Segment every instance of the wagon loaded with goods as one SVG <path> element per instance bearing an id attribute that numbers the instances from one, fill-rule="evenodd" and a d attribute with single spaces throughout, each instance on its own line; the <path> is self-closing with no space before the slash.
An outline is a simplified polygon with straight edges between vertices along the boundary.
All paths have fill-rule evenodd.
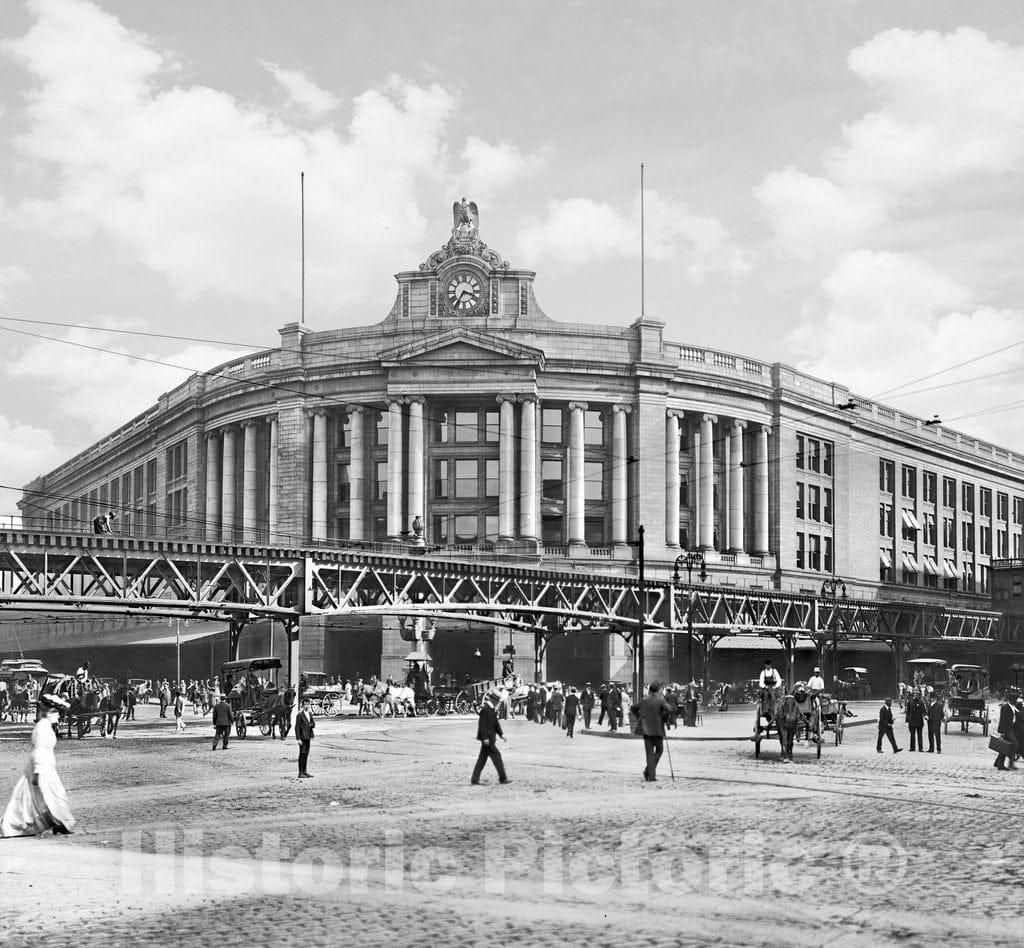
<path id="1" fill-rule="evenodd" d="M 293 689 L 279 690 L 278 679 L 282 664 L 277 657 L 265 656 L 224 663 L 221 667 L 220 680 L 224 685 L 227 699 L 232 711 L 236 734 L 239 739 L 245 739 L 249 727 L 257 727 L 264 736 L 271 735 L 277 726 L 282 739 L 289 731 L 295 696 Z"/>
<path id="2" fill-rule="evenodd" d="M 300 678 L 300 700 L 310 699 L 311 705 L 311 710 L 314 715 L 335 716 L 341 714 L 344 701 L 344 686 L 338 683 L 332 684 L 327 684 L 327 674 L 319 672 L 303 671 Z"/>

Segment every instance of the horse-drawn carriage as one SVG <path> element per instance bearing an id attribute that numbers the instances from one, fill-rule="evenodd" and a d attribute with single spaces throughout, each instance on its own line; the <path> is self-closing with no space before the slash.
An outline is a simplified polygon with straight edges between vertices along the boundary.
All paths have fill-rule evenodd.
<path id="1" fill-rule="evenodd" d="M 949 673 L 944 722 L 944 731 L 948 733 L 949 723 L 955 722 L 960 724 L 962 733 L 968 733 L 970 724 L 981 725 L 983 737 L 988 735 L 990 718 L 988 706 L 984 694 L 988 681 L 987 671 L 982 666 L 965 664 L 955 664 L 949 667 Z"/>
<path id="2" fill-rule="evenodd" d="M 291 726 L 291 715 L 295 697 L 294 691 L 290 688 L 280 691 L 278 685 L 278 675 L 282 665 L 281 660 L 273 656 L 264 656 L 224 663 L 221 667 L 220 681 L 224 683 L 235 726 L 236 735 L 240 740 L 245 738 L 249 727 L 258 727 L 263 736 L 271 736 L 276 726 L 283 740 Z"/>
<path id="3" fill-rule="evenodd" d="M 843 669 L 842 673 L 843 677 L 836 680 L 836 698 L 849 701 L 869 700 L 871 696 L 871 690 L 868 671 L 865 667 L 849 666 Z"/>
<path id="4" fill-rule="evenodd" d="M 43 691 L 50 674 L 38 659 L 10 659 L 0 662 L 0 681 L 4 686 L 0 691 L 0 722 L 6 719 L 17 720 L 24 722 L 34 715 L 39 694 Z"/>
<path id="5" fill-rule="evenodd" d="M 816 749 L 816 756 L 820 758 L 826 728 L 834 731 L 836 746 L 842 741 L 845 705 L 826 696 L 811 695 L 802 683 L 798 683 L 789 694 L 784 694 L 784 688 L 762 689 L 756 706 L 753 739 L 755 747 L 755 757 L 760 757 L 762 741 L 770 738 L 774 734 L 779 739 L 781 760 L 792 761 L 794 741 L 802 731 L 806 740 L 812 742 Z"/>

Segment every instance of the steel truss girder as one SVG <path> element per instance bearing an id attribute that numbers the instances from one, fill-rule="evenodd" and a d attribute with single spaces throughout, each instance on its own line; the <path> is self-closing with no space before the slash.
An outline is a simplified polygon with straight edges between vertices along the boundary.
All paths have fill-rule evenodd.
<path id="1" fill-rule="evenodd" d="M 689 616 L 701 634 L 834 635 L 880 639 L 987 639 L 1024 643 L 1024 619 L 979 610 L 941 609 L 918 603 L 821 598 L 773 591 L 647 581 L 642 611 L 636 581 L 631 577 L 460 560 L 356 551 L 288 549 L 20 531 L 0 532 L 0 609 L 48 612 L 136 613 L 244 620 L 247 614 L 295 620 L 303 614 L 346 613 L 448 616 L 537 630 L 570 621 L 581 631 L 613 631 L 630 638 L 640 627 L 652 633 L 684 629 Z"/>

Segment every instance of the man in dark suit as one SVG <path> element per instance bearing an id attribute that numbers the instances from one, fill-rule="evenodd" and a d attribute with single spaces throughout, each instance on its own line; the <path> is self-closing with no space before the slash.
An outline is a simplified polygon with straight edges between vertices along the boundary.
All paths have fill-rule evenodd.
<path id="1" fill-rule="evenodd" d="M 1000 702 L 997 730 L 1000 737 L 1011 744 L 1011 748 L 1007 754 L 997 754 L 993 766 L 1000 770 L 1017 769 L 1014 761 L 1017 752 L 1018 746 L 1014 731 L 1015 715 L 1015 709 L 1008 696 L 1004 694 Z M 1009 768 L 1005 763 L 1009 757 Z"/>
<path id="2" fill-rule="evenodd" d="M 929 747 L 927 751 L 941 753 L 941 731 L 944 715 L 943 705 L 936 695 L 932 693 L 927 709 L 927 716 Z"/>
<path id="3" fill-rule="evenodd" d="M 232 724 L 232 713 L 231 708 L 227 701 L 226 696 L 222 695 L 218 703 L 214 708 L 212 716 L 215 729 L 215 735 L 212 749 L 217 750 L 218 741 L 222 741 L 224 750 L 228 747 L 230 732 Z"/>
<path id="4" fill-rule="evenodd" d="M 907 704 L 906 715 L 906 720 L 910 735 L 910 752 L 923 751 L 923 728 L 927 710 L 920 694 L 916 691 L 910 698 Z"/>
<path id="5" fill-rule="evenodd" d="M 575 723 L 580 706 L 580 700 L 575 687 L 571 687 L 569 694 L 565 697 L 564 713 L 565 729 L 569 738 L 573 738 Z"/>
<path id="6" fill-rule="evenodd" d="M 882 754 L 882 743 L 883 737 L 887 737 L 892 747 L 894 754 L 902 751 L 902 749 L 897 747 L 893 731 L 893 726 L 894 720 L 891 708 L 892 698 L 886 698 L 884 703 L 880 710 L 878 720 L 878 727 L 877 752 Z"/>
<path id="7" fill-rule="evenodd" d="M 592 713 L 595 702 L 595 697 L 589 681 L 585 686 L 585 687 L 580 697 L 580 701 L 583 717 L 584 728 L 589 730 L 591 726 Z"/>
<path id="8" fill-rule="evenodd" d="M 644 741 L 646 764 L 643 773 L 645 780 L 649 782 L 656 782 L 656 769 L 664 750 L 665 725 L 670 713 L 670 708 L 660 692 L 660 684 L 651 682 L 648 695 L 639 703 L 638 713 L 640 728 Z"/>
<path id="9" fill-rule="evenodd" d="M 471 784 L 478 785 L 482 771 L 488 759 L 492 760 L 498 773 L 500 784 L 509 784 L 501 755 L 496 746 L 497 737 L 505 740 L 495 709 L 500 696 L 492 692 L 485 697 L 479 713 L 477 740 L 481 743 L 480 751 L 471 778 Z"/>
<path id="10" fill-rule="evenodd" d="M 609 689 L 608 700 L 608 713 L 610 732 L 616 732 L 621 719 L 620 715 L 622 707 L 622 699 L 621 692 L 616 684 Z"/>
<path id="11" fill-rule="evenodd" d="M 299 743 L 298 770 L 298 778 L 308 778 L 313 776 L 307 772 L 307 766 L 311 740 L 314 738 L 315 721 L 311 712 L 311 701 L 307 698 L 301 701 L 301 709 L 296 717 L 295 728 L 296 737 Z"/>
<path id="12" fill-rule="evenodd" d="M 600 709 L 599 713 L 598 726 L 602 725 L 605 717 L 608 713 L 609 704 L 608 689 L 607 685 L 603 685 L 599 694 L 599 705 Z"/>

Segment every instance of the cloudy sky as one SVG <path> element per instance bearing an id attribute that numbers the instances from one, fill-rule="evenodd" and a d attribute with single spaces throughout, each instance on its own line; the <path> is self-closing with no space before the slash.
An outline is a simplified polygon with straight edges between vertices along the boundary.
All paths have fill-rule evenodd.
<path id="1" fill-rule="evenodd" d="M 452 199 L 464 195 L 480 204 L 482 237 L 518 266 L 535 268 L 538 302 L 553 319 L 626 325 L 639 315 L 638 190 L 641 161 L 647 179 L 647 313 L 667 322 L 666 337 L 789 364 L 1024 452 L 1024 415 L 1016 408 L 1024 367 L 1024 21 L 1018 2 L 751 2 L 552 2 L 270 2 L 266 0 L 4 0 L 0 68 L 0 484 L 20 484 L 116 427 L 196 370 L 245 352 L 226 344 L 276 345 L 278 328 L 299 313 L 299 171 L 306 173 L 307 322 L 315 329 L 376 323 L 391 305 L 395 271 L 414 267 L 448 238 Z M 14 318 L 102 327 L 102 332 L 10 321 Z M 175 364 L 176 368 L 94 351 L 89 345 Z M 171 334 L 205 341 L 168 340 L 110 330 Z M 15 494 L 0 490 L 0 515 L 14 510 Z"/>

